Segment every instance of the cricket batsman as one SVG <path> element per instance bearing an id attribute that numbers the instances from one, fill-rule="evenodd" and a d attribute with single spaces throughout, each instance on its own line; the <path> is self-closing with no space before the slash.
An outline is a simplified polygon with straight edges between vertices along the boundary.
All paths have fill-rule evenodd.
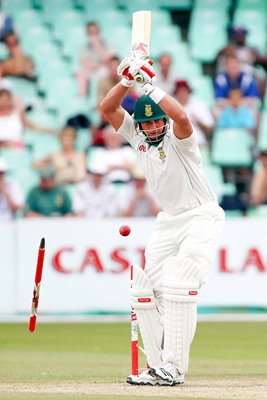
<path id="1" fill-rule="evenodd" d="M 194 129 L 181 105 L 153 83 L 155 72 L 146 54 L 139 50 L 134 50 L 122 61 L 118 68 L 118 73 L 122 78 L 120 82 L 112 88 L 101 103 L 101 109 L 106 118 L 119 134 L 123 136 L 135 150 L 147 181 L 163 210 L 158 214 L 154 228 L 145 251 L 146 264 L 144 271 L 137 265 L 133 265 L 133 283 L 131 291 L 131 302 L 137 316 L 149 368 L 138 375 L 128 375 L 127 382 L 134 385 L 165 385 L 172 386 L 184 383 L 184 377 L 188 370 L 190 346 L 194 337 L 197 321 L 197 301 L 199 289 L 205 281 L 209 270 L 214 260 L 219 238 L 224 224 L 224 212 L 217 203 L 216 196 L 210 186 L 201 168 L 201 157 Z M 143 94 L 136 102 L 134 115 L 130 115 L 122 108 L 121 104 L 131 85 L 138 85 Z"/>

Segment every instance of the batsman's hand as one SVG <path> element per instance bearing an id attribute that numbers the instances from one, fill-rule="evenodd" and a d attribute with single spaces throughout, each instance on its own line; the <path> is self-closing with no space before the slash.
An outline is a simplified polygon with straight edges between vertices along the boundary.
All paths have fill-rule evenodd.
<path id="1" fill-rule="evenodd" d="M 139 84 L 143 85 L 147 83 L 152 83 L 153 79 L 156 76 L 155 71 L 153 67 L 153 61 L 151 60 L 146 60 L 145 62 L 137 64 L 136 62 L 130 65 L 129 72 L 133 77 L 134 80 Z"/>
<path id="2" fill-rule="evenodd" d="M 130 66 L 133 65 L 139 65 L 137 66 L 143 65 L 147 57 L 146 53 L 140 50 L 135 50 L 131 52 L 121 61 L 121 62 L 118 67 L 117 70 L 118 75 L 122 77 L 122 84 L 123 84 L 130 87 L 134 84 L 134 80 L 133 76 L 129 71 Z"/>

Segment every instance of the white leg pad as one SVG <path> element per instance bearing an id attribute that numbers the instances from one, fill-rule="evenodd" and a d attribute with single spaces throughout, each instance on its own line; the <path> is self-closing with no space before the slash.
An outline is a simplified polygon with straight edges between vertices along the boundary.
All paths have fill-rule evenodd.
<path id="1" fill-rule="evenodd" d="M 131 298 L 131 303 L 136 313 L 138 323 L 144 346 L 146 356 L 149 365 L 157 365 L 161 364 L 162 360 L 163 325 L 161 318 L 156 306 L 156 301 L 150 281 L 145 272 L 138 265 L 132 265 L 132 275 Z"/>
<path id="2" fill-rule="evenodd" d="M 177 270 L 175 270 L 172 262 L 167 262 L 164 267 L 163 298 L 165 308 L 164 329 L 164 349 L 162 358 L 164 363 L 171 362 L 175 364 L 179 372 L 184 375 L 188 370 L 190 345 L 193 339 L 195 332 L 197 320 L 197 295 L 199 287 L 199 283 L 195 281 L 180 281 L 181 275 L 177 281 Z"/>

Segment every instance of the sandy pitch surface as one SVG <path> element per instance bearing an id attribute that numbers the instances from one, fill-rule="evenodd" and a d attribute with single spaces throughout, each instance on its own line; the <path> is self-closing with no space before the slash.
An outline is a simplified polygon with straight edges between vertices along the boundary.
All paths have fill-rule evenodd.
<path id="1" fill-rule="evenodd" d="M 60 382 L 54 382 L 44 383 L 38 382 L 22 383 L 0 382 L 0 394 L 13 393 L 42 393 L 46 394 L 50 393 L 57 394 L 55 393 L 98 395 L 123 395 L 131 397 L 136 396 L 151 397 L 149 396 L 180 397 L 185 397 L 209 399 L 223 399 L 228 400 L 232 399 L 239 400 L 267 400 L 267 377 L 257 378 L 244 378 L 240 379 L 227 377 L 226 378 L 192 379 L 188 379 L 185 385 L 174 387 L 159 387 L 137 386 L 132 386 L 125 383 L 110 383 Z"/>

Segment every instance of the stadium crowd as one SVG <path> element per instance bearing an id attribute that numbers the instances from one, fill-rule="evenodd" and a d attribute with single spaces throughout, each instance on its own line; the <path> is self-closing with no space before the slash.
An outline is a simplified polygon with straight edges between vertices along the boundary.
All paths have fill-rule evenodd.
<path id="1" fill-rule="evenodd" d="M 131 148 L 109 125 L 99 110 L 99 104 L 110 89 L 120 81 L 116 71 L 120 61 L 117 48 L 119 44 L 106 41 L 102 36 L 100 26 L 92 19 L 84 27 L 88 41 L 80 48 L 80 57 L 73 70 L 72 83 L 77 93 L 74 97 L 86 105 L 82 108 L 73 108 L 55 123 L 32 118 L 39 106 L 21 92 L 17 93 L 18 83 L 25 82 L 25 86 L 37 88 L 38 95 L 42 98 L 44 89 L 38 74 L 39 66 L 31 55 L 31 49 L 21 45 L 16 22 L 2 11 L 0 21 L 0 37 L 2 48 L 6 50 L 5 57 L 1 57 L 0 66 L 0 219 L 64 216 L 76 216 L 90 218 L 125 216 L 155 216 L 160 208 L 148 187 Z M 259 146 L 259 138 L 261 114 L 265 97 L 267 60 L 266 55 L 245 43 L 249 31 L 241 26 L 231 26 L 229 30 L 229 43 L 219 51 L 212 64 L 211 74 L 214 84 L 214 103 L 212 107 L 208 102 L 195 96 L 193 84 L 175 68 L 171 54 L 167 51 L 161 53 L 155 62 L 157 85 L 176 98 L 184 107 L 196 129 L 204 163 L 208 164 L 206 171 L 220 170 L 222 177 L 219 199 L 221 206 L 228 212 L 235 210 L 245 215 L 259 205 L 267 204 L 267 150 Z M 244 165 L 225 163 L 217 164 L 212 158 L 215 134 L 218 130 L 228 139 L 227 131 L 242 133 L 249 144 L 251 160 Z M 122 105 L 132 115 L 138 93 L 131 88 Z M 63 110 L 65 100 L 64 91 L 62 86 L 61 101 Z M 90 100 L 96 105 L 93 112 L 89 105 Z M 49 87 L 54 101 L 53 88 Z"/>

